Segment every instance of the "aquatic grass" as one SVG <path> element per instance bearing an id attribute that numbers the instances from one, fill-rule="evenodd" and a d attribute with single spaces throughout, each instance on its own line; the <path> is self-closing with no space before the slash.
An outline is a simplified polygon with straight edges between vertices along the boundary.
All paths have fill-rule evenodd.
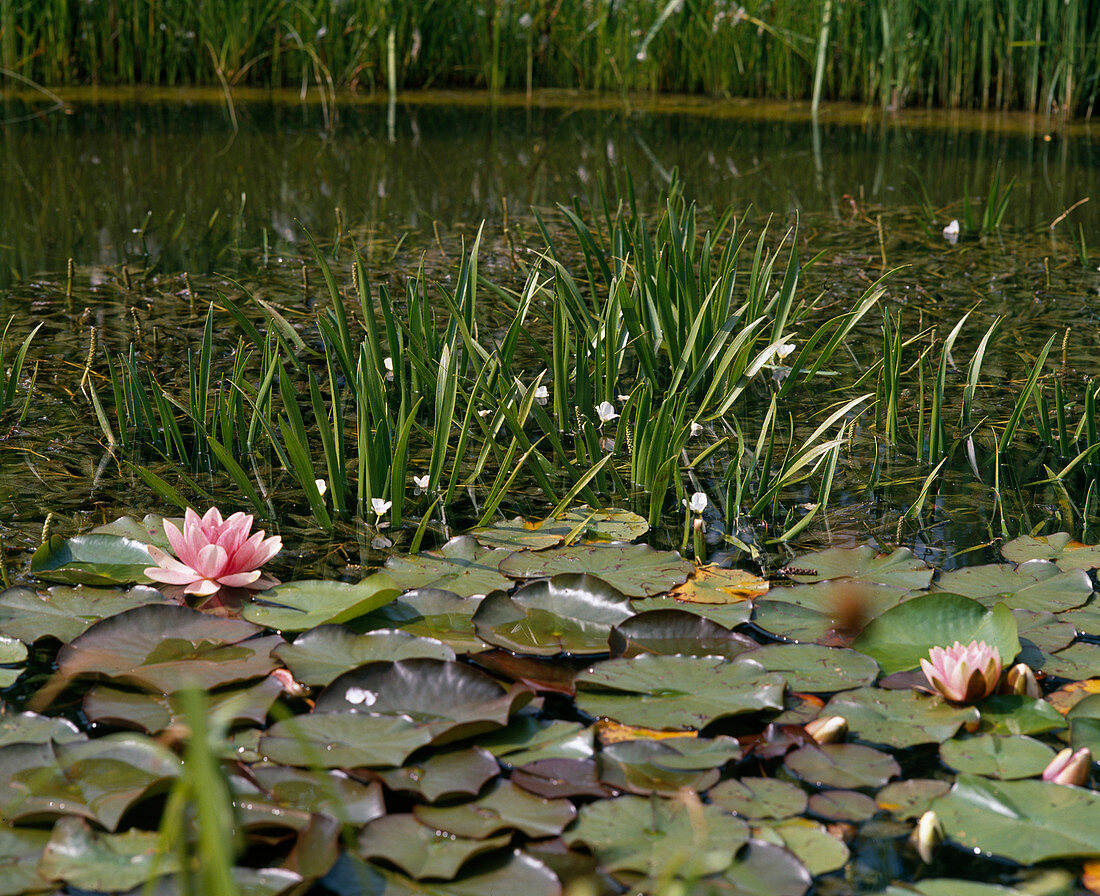
<path id="1" fill-rule="evenodd" d="M 6 356 L 8 335 L 13 319 L 9 318 L 0 336 L 0 416 L 4 415 L 14 408 L 16 395 L 20 382 L 27 354 L 35 336 L 43 324 L 37 324 L 20 344 L 9 364 Z M 26 415 L 28 406 L 34 391 L 34 384 L 37 378 L 37 364 L 18 419 L 20 422 Z"/>

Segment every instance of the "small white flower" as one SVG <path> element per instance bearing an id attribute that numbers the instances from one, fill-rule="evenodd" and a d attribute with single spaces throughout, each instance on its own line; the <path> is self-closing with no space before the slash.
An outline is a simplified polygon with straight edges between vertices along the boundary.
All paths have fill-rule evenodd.
<path id="1" fill-rule="evenodd" d="M 619 394 L 617 397 L 620 402 L 624 402 L 628 401 L 630 396 L 628 395 Z"/>
<path id="2" fill-rule="evenodd" d="M 793 343 L 781 343 L 778 347 L 776 351 L 777 356 L 782 360 L 789 356 L 794 351 L 797 346 Z"/>
<path id="3" fill-rule="evenodd" d="M 383 363 L 385 368 L 388 372 L 392 373 L 394 369 L 393 361 L 392 357 L 387 356 L 383 359 Z"/>
<path id="4" fill-rule="evenodd" d="M 478 415 L 483 418 L 488 416 L 492 411 L 488 409 L 482 409 L 478 411 Z"/>
<path id="5" fill-rule="evenodd" d="M 694 492 L 689 501 L 685 499 L 682 503 L 692 512 L 696 514 L 701 514 L 707 508 L 708 500 L 706 494 L 702 492 Z"/>
<path id="6" fill-rule="evenodd" d="M 543 385 L 539 385 L 535 390 L 534 396 L 535 400 L 541 404 L 545 404 L 549 398 L 549 391 L 547 386 Z"/>
<path id="7" fill-rule="evenodd" d="M 947 226 L 943 228 L 943 236 L 952 245 L 956 244 L 960 233 L 960 226 L 957 219 L 953 219 Z"/>
<path id="8" fill-rule="evenodd" d="M 702 431 L 703 427 L 698 423 L 693 420 L 690 424 L 690 437 L 694 438 Z"/>
<path id="9" fill-rule="evenodd" d="M 426 489 L 429 482 L 429 475 L 421 476 L 417 476 L 413 475 L 413 480 L 415 487 L 421 489 Z"/>
<path id="10" fill-rule="evenodd" d="M 316 487 L 320 496 L 324 496 L 327 490 L 327 484 L 326 480 L 322 478 L 317 478 L 315 482 Z"/>
<path id="11" fill-rule="evenodd" d="M 384 500 L 380 498 L 372 498 L 371 503 L 372 509 L 375 514 L 380 517 L 388 511 L 392 505 L 392 502 Z"/>
<path id="12" fill-rule="evenodd" d="M 604 401 L 599 404 L 596 409 L 598 415 L 601 423 L 606 423 L 620 416 L 610 402 Z"/>

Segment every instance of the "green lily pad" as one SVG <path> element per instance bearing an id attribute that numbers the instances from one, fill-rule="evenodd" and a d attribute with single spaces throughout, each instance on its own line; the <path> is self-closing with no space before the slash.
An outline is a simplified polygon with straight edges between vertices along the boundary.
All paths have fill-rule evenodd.
<path id="1" fill-rule="evenodd" d="M 500 773 L 500 766 L 491 753 L 480 747 L 469 747 L 462 749 L 439 751 L 421 761 L 376 773 L 380 779 L 389 789 L 417 793 L 429 802 L 435 802 L 441 799 L 476 795 L 486 783 Z"/>
<path id="2" fill-rule="evenodd" d="M 0 593 L 0 631 L 29 645 L 45 637 L 54 637 L 64 643 L 71 641 L 99 620 L 142 605 L 169 603 L 164 595 L 149 586 L 136 586 L 125 592 L 114 589 L 93 588 L 80 585 L 54 587 L 43 593 L 20 587 L 10 588 Z"/>
<path id="3" fill-rule="evenodd" d="M 151 581 L 144 573 L 145 568 L 155 565 L 149 555 L 146 544 L 127 537 L 101 534 L 88 534 L 69 538 L 53 535 L 33 553 L 31 560 L 30 572 L 39 578 L 71 584 L 116 585 L 134 582 L 147 584 Z"/>
<path id="4" fill-rule="evenodd" d="M 417 636 L 437 640 L 452 648 L 457 653 L 479 653 L 490 648 L 475 633 L 472 617 L 482 600 L 481 596 L 465 598 L 448 591 L 437 589 L 420 589 L 407 592 L 394 601 L 357 621 L 356 629 L 398 629 Z"/>
<path id="5" fill-rule="evenodd" d="M 820 824 L 807 819 L 795 818 L 758 831 L 757 836 L 763 839 L 769 839 L 767 835 L 770 831 L 780 840 L 779 844 L 787 848 L 807 869 L 814 876 L 826 874 L 844 867 L 849 857 L 849 850 L 845 843 L 837 837 L 831 834 Z M 861 793 L 856 795 L 865 798 Z"/>
<path id="6" fill-rule="evenodd" d="M 438 878 L 446 880 L 454 878 L 464 863 L 476 856 L 505 846 L 511 838 L 509 832 L 497 837 L 478 840 L 456 837 L 422 824 L 411 814 L 391 814 L 370 823 L 359 834 L 356 851 L 361 858 L 379 858 L 395 865 L 415 878 Z"/>
<path id="7" fill-rule="evenodd" d="M 670 595 L 658 596 L 632 600 L 632 607 L 637 614 L 657 610 L 676 610 L 693 614 L 710 620 L 727 629 L 731 629 L 748 622 L 752 614 L 753 604 L 747 600 L 728 603 L 701 603 L 679 600 Z"/>
<path id="8" fill-rule="evenodd" d="M 861 582 L 880 584 L 900 588 L 916 590 L 928 588 L 934 571 L 922 561 L 915 558 L 907 548 L 897 548 L 889 554 L 877 554 L 873 548 L 865 545 L 855 548 L 832 548 L 816 553 L 800 556 L 786 565 L 788 578 L 800 583 L 810 583 L 843 578 Z"/>
<path id="9" fill-rule="evenodd" d="M 308 813 L 322 813 L 349 825 L 362 825 L 385 814 L 385 807 L 381 786 L 376 782 L 365 784 L 341 774 L 304 769 L 258 764 L 249 769 L 251 774 L 277 805 Z"/>
<path id="10" fill-rule="evenodd" d="M 54 881 L 63 881 L 75 889 L 117 892 L 135 888 L 158 875 L 179 871 L 179 856 L 174 852 L 165 853 L 158 849 L 159 833 L 134 830 L 119 834 L 96 832 L 83 820 L 76 818 L 63 818 L 58 821 L 44 850 L 38 870 L 42 876 Z"/>
<path id="11" fill-rule="evenodd" d="M 943 825 L 946 835 L 965 849 L 982 852 L 1027 865 L 1059 858 L 1095 857 L 1100 854 L 1100 794 L 1089 790 L 1037 780 L 998 781 L 972 775 L 960 775 L 955 785 L 948 794 L 934 801 L 932 807 Z"/>
<path id="12" fill-rule="evenodd" d="M 1051 676 L 1073 680 L 1081 680 L 1100 676 L 1100 645 L 1087 642 L 1077 642 L 1064 649 L 1048 655 L 1044 655 L 1040 669 L 1044 673 Z"/>
<path id="13" fill-rule="evenodd" d="M 280 644 L 272 653 L 288 667 L 297 681 L 312 685 L 326 685 L 344 672 L 370 662 L 418 658 L 432 658 L 442 660 L 455 660 L 455 651 L 436 639 L 420 637 L 400 630 L 378 630 L 363 634 L 356 634 L 339 625 L 323 625 L 302 634 L 291 644 Z"/>
<path id="14" fill-rule="evenodd" d="M 27 659 L 28 653 L 26 645 L 21 641 L 15 638 L 0 635 L 0 664 L 18 664 L 23 662 Z"/>
<path id="15" fill-rule="evenodd" d="M 542 719 L 528 713 L 521 713 L 512 717 L 505 728 L 486 734 L 479 738 L 478 744 L 509 765 L 518 766 L 545 759 L 589 759 L 595 754 L 593 729 L 579 723 Z"/>
<path id="16" fill-rule="evenodd" d="M 933 590 L 965 595 L 988 606 L 1001 601 L 1011 609 L 1046 610 L 1056 612 L 1082 606 L 1092 595 L 1092 584 L 1087 573 L 1080 569 L 1061 570 L 1053 563 L 1043 560 L 1031 560 L 1016 566 L 1009 564 L 992 564 L 962 568 L 941 574 L 933 586 Z"/>
<path id="17" fill-rule="evenodd" d="M 831 787 L 844 789 L 880 787 L 900 774 L 900 766 L 892 756 L 861 744 L 837 743 L 802 747 L 787 754 L 784 761 L 786 768 L 800 779 L 819 787 Z"/>
<path id="18" fill-rule="evenodd" d="M 701 656 L 710 655 L 722 656 L 731 659 L 758 646 L 752 639 L 732 632 L 727 628 L 703 616 L 677 609 L 666 609 L 640 613 L 613 627 L 607 639 L 613 657 L 631 657 L 645 654 L 666 655 L 680 654 Z"/>
<path id="19" fill-rule="evenodd" d="M 981 705 L 981 728 L 984 733 L 1007 735 L 1028 735 L 1060 730 L 1066 727 L 1066 721 L 1057 710 L 1044 700 L 1018 695 L 995 695 L 983 701 Z"/>
<path id="20" fill-rule="evenodd" d="M 327 623 L 341 623 L 361 617 L 395 599 L 401 590 L 390 577 L 383 573 L 375 573 L 356 584 L 327 580 L 304 580 L 282 584 L 263 592 L 262 597 L 245 606 L 241 614 L 243 618 L 258 625 L 282 631 L 302 631 Z"/>
<path id="21" fill-rule="evenodd" d="M 879 808 L 890 813 L 897 819 L 904 821 L 920 818 L 936 798 L 945 794 L 950 790 L 951 783 L 947 781 L 928 779 L 913 778 L 888 784 L 877 792 L 875 799 Z"/>
<path id="22" fill-rule="evenodd" d="M 803 896 L 812 886 L 812 875 L 802 862 L 787 848 L 754 837 L 738 855 L 734 861 L 721 875 L 723 886 L 714 896 L 729 896 Z"/>
<path id="23" fill-rule="evenodd" d="M 344 855 L 326 880 L 334 882 L 340 893 L 361 896 L 485 896 L 489 894 L 522 894 L 526 896 L 561 896 L 561 885 L 556 875 L 545 865 L 526 853 L 517 850 L 509 854 L 474 860 L 461 874 L 449 881 L 416 881 L 397 871 L 369 863 L 349 854 Z"/>
<path id="24" fill-rule="evenodd" d="M 412 659 L 388 663 L 371 663 L 338 677 L 318 697 L 315 708 L 318 713 L 345 712 L 366 712 L 408 716 L 431 732 L 435 742 L 440 743 L 505 726 L 512 712 L 526 703 L 533 696 L 526 688 L 515 686 L 509 690 L 492 677 L 468 665 L 431 659 Z"/>
<path id="25" fill-rule="evenodd" d="M 57 662 L 59 675 L 64 681 L 80 675 L 93 675 L 135 684 L 165 693 L 174 693 L 190 685 L 207 689 L 268 674 L 276 666 L 270 651 L 283 640 L 276 636 L 255 638 L 259 628 L 245 621 L 215 617 L 176 605 L 152 605 L 134 608 L 96 623 L 60 651 Z"/>
<path id="26" fill-rule="evenodd" d="M 43 850 L 51 835 L 49 831 L 30 828 L 13 828 L 0 824 L 0 896 L 23 896 L 23 894 L 45 892 L 56 889 L 36 870 Z"/>
<path id="27" fill-rule="evenodd" d="M 761 628 L 780 637 L 801 642 L 810 641 L 847 647 L 868 621 L 882 615 L 886 611 L 915 596 L 915 592 L 888 586 L 839 580 L 812 584 L 774 587 L 763 598 L 755 603 L 752 621 Z"/>
<path id="28" fill-rule="evenodd" d="M 1006 780 L 1040 776 L 1055 754 L 1054 750 L 1041 742 L 1025 736 L 1008 736 L 985 734 L 976 736 L 946 741 L 940 747 L 940 756 L 945 765 L 962 773 L 981 775 Z"/>
<path id="29" fill-rule="evenodd" d="M 1008 666 L 1020 651 L 1016 621 L 1008 607 L 1001 603 L 989 609 L 977 601 L 955 594 L 927 594 L 915 598 L 887 611 L 871 622 L 853 644 L 856 649 L 874 658 L 886 674 L 918 668 L 920 659 L 928 658 L 930 648 L 936 646 L 947 647 L 958 641 L 964 644 L 974 641 L 983 641 L 998 650 L 1004 664 Z"/>
<path id="30" fill-rule="evenodd" d="M 386 561 L 384 570 L 401 590 L 422 589 L 433 589 L 450 591 L 462 597 L 483 596 L 494 590 L 509 589 L 512 584 L 500 571 L 501 562 L 512 555 L 507 551 L 483 548 L 471 536 L 459 536 L 445 543 L 440 549 L 411 556 L 393 557 Z"/>
<path id="31" fill-rule="evenodd" d="M 1100 569 L 1100 546 L 1083 544 L 1074 540 L 1069 533 L 1060 532 L 1045 536 L 1021 536 L 1002 545 L 1001 552 L 1005 559 L 1015 563 L 1020 563 L 1037 559 L 1053 561 L 1061 569 Z"/>
<path id="32" fill-rule="evenodd" d="M 822 716 L 839 715 L 847 720 L 851 735 L 867 742 L 902 748 L 924 743 L 940 743 L 953 736 L 965 724 L 976 724 L 980 716 L 974 707 L 954 706 L 937 696 L 931 696 L 908 690 L 886 690 L 878 688 L 863 688 L 834 695 L 821 712 Z"/>
<path id="33" fill-rule="evenodd" d="M 432 741 L 432 731 L 407 716 L 357 712 L 316 712 L 275 722 L 260 738 L 258 750 L 267 759 L 273 762 L 319 769 L 401 766 L 412 752 Z"/>
<path id="34" fill-rule="evenodd" d="M 571 801 L 564 799 L 550 800 L 539 797 L 522 790 L 508 780 L 498 780 L 486 794 L 475 800 L 448 807 L 416 806 L 412 812 L 417 820 L 430 828 L 461 837 L 484 839 L 497 832 L 516 829 L 533 838 L 558 836 L 576 817 L 576 810 Z"/>
<path id="35" fill-rule="evenodd" d="M 1094 757 L 1100 756 L 1100 694 L 1094 694 L 1080 701 L 1069 710 L 1066 717 L 1070 725 L 1070 744 L 1076 750 L 1086 747 L 1091 751 Z"/>
<path id="36" fill-rule="evenodd" d="M 781 673 L 792 690 L 811 692 L 833 692 L 872 684 L 878 676 L 878 665 L 873 659 L 852 649 L 827 647 L 814 644 L 770 644 L 758 648 L 744 655 L 760 663 L 768 671 Z"/>
<path id="37" fill-rule="evenodd" d="M 566 538 L 576 527 L 581 526 L 578 536 L 579 540 L 631 541 L 646 533 L 650 527 L 644 518 L 630 511 L 613 509 L 594 511 L 584 508 L 565 512 L 552 520 L 532 523 L 518 517 L 469 532 L 482 546 L 512 550 L 541 550 L 563 544 Z"/>
<path id="38" fill-rule="evenodd" d="M 1076 627 L 1062 617 L 1046 611 L 1036 612 L 1018 609 L 1011 612 L 1016 619 L 1021 646 L 1021 652 L 1017 662 L 1027 662 L 1029 658 L 1035 659 L 1036 654 L 1050 654 L 1063 649 L 1070 645 L 1076 636 Z"/>
<path id="39" fill-rule="evenodd" d="M 709 790 L 708 797 L 712 803 L 738 815 L 753 820 L 781 820 L 802 814 L 807 808 L 808 798 L 804 789 L 790 782 L 774 778 L 745 777 L 740 779 L 729 779 L 723 781 Z"/>
<path id="40" fill-rule="evenodd" d="M 87 739 L 86 735 L 78 729 L 76 725 L 67 719 L 61 718 L 51 718 L 31 712 L 16 713 L 0 712 L 0 746 L 18 743 L 46 744 L 51 741 L 62 743 Z"/>
<path id="41" fill-rule="evenodd" d="M 1073 625 L 1079 634 L 1095 637 L 1100 637 L 1100 601 L 1094 600 L 1081 607 L 1060 613 L 1057 618 Z"/>
<path id="42" fill-rule="evenodd" d="M 577 823 L 562 836 L 568 846 L 584 844 L 594 852 L 602 868 L 611 873 L 634 872 L 656 877 L 667 871 L 689 878 L 723 871 L 731 864 L 740 847 L 749 840 L 749 828 L 745 821 L 728 814 L 715 806 L 704 805 L 691 809 L 681 801 L 625 796 L 617 799 L 604 800 L 585 805 L 580 809 Z"/>
<path id="43" fill-rule="evenodd" d="M 719 657 L 647 656 L 606 661 L 580 673 L 576 679 L 578 708 L 594 717 L 608 717 L 627 724 L 656 728 L 701 728 L 716 719 L 764 709 L 781 709 L 785 682 L 781 676 L 768 672 L 758 663 L 741 657 L 731 662 Z"/>
<path id="44" fill-rule="evenodd" d="M 633 615 L 629 599 L 602 580 L 589 574 L 565 573 L 523 586 L 512 596 L 498 590 L 486 596 L 472 618 L 478 636 L 484 641 L 520 653 L 547 656 L 563 653 L 584 655 L 608 652 L 608 634 L 612 628 Z"/>
<path id="45" fill-rule="evenodd" d="M 719 745 L 710 739 L 681 737 L 673 739 L 624 741 L 603 746 L 598 761 L 601 780 L 617 789 L 642 795 L 654 793 L 672 796 L 684 787 L 700 793 L 717 782 L 720 775 L 716 768 L 740 757 L 740 748 L 733 738 L 722 738 Z"/>
<path id="46" fill-rule="evenodd" d="M 950 878 L 925 879 L 916 883 L 889 887 L 871 896 L 912 896 L 917 893 L 921 896 L 1021 896 L 1022 891 L 1014 888 L 993 884 Z"/>
<path id="47" fill-rule="evenodd" d="M 695 568 L 673 551 L 657 551 L 647 545 L 619 544 L 588 544 L 537 552 L 516 552 L 500 563 L 500 572 L 517 579 L 543 578 L 563 573 L 575 573 L 582 571 L 603 580 L 622 593 L 632 597 L 646 597 L 661 593 L 684 582 Z"/>
<path id="48" fill-rule="evenodd" d="M 873 817 L 878 812 L 878 806 L 875 800 L 865 794 L 855 790 L 831 789 L 815 793 L 810 797 L 808 807 L 810 814 L 827 820 L 854 823 L 861 823 Z M 805 862 L 805 857 L 796 852 Z"/>

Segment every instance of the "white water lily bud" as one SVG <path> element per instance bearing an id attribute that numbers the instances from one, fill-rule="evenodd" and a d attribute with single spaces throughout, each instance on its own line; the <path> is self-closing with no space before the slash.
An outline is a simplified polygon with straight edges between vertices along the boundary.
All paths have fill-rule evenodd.
<path id="1" fill-rule="evenodd" d="M 803 725 L 805 731 L 816 743 L 821 744 L 835 743 L 842 740 L 848 733 L 848 721 L 842 716 L 828 716 L 815 719 Z"/>
<path id="2" fill-rule="evenodd" d="M 944 833 L 942 825 L 935 812 L 929 809 L 920 817 L 910 840 L 922 861 L 926 864 L 931 863 L 938 848 L 944 838 Z"/>

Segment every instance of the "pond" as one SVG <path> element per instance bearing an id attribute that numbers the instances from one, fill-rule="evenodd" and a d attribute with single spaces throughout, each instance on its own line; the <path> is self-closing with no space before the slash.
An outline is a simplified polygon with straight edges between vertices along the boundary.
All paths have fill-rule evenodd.
<path id="1" fill-rule="evenodd" d="M 974 879 L 975 892 L 1069 892 L 1099 843 L 1076 832 L 1100 811 L 1093 790 L 1036 780 L 1063 742 L 1096 750 L 1100 636 L 1092 591 L 1100 496 L 1095 405 L 1100 205 L 1090 200 L 1097 153 L 1089 127 L 1030 117 L 822 110 L 765 103 L 424 93 L 394 104 L 344 97 L 336 107 L 297 94 L 70 90 L 61 98 L 6 93 L 0 101 L 0 320 L 8 323 L 0 372 L 0 667 L 11 711 L 0 717 L 0 768 L 26 784 L 1 805 L 0 858 L 22 873 L 15 894 L 63 881 L 74 891 L 127 889 L 182 868 L 201 876 L 235 861 L 199 835 L 168 851 L 156 837 L 236 811 L 241 833 L 236 881 L 250 893 L 476 893 L 488 888 L 705 893 L 895 892 L 906 881 L 930 896 Z M 172 551 L 163 524 L 186 506 L 245 511 L 282 539 L 274 591 L 222 590 L 212 599 L 150 588 L 148 544 Z M 950 701 L 924 693 L 918 658 L 953 641 L 986 640 L 1039 674 L 1026 689 Z M 1030 806 L 1010 830 L 980 823 L 981 806 Z M 111 877 L 112 854 L 132 867 L 126 886 Z"/>

